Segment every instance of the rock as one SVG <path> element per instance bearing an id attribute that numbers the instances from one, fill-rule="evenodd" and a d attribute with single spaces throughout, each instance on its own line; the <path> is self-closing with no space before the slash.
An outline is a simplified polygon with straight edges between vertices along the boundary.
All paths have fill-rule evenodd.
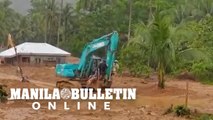
<path id="1" fill-rule="evenodd" d="M 157 114 L 151 111 L 148 111 L 147 114 L 148 115 L 156 116 Z"/>
<path id="2" fill-rule="evenodd" d="M 3 113 L 4 112 L 1 108 L 0 111 L 0 113 Z"/>
<path id="3" fill-rule="evenodd" d="M 148 82 L 144 80 L 143 79 L 140 83 L 144 84 L 148 84 Z"/>
<path id="4" fill-rule="evenodd" d="M 149 105 L 145 105 L 145 108 L 149 108 L 150 106 Z"/>
<path id="5" fill-rule="evenodd" d="M 194 113 L 196 114 L 200 113 L 198 109 L 194 109 Z"/>
<path id="6" fill-rule="evenodd" d="M 13 101 L 8 100 L 6 103 L 6 104 L 10 105 L 8 104 L 13 104 L 15 102 Z"/>
<path id="7" fill-rule="evenodd" d="M 143 105 L 138 108 L 147 108 L 147 105 Z"/>
<path id="8" fill-rule="evenodd" d="M 145 109 L 146 108 L 142 107 L 138 109 L 143 113 L 146 113 Z"/>

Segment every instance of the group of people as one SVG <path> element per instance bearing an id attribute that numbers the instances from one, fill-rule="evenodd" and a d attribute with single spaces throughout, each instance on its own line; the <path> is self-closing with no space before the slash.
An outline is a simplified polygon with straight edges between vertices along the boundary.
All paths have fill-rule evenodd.
<path id="1" fill-rule="evenodd" d="M 108 67 L 105 59 L 102 59 L 98 66 L 96 66 L 98 67 L 94 69 L 93 73 L 89 78 L 88 83 L 87 81 L 87 86 L 88 86 L 95 80 L 101 80 L 105 79 L 106 74 L 107 70 Z M 119 69 L 118 61 L 116 59 L 113 65 L 112 74 L 112 75 L 116 75 L 117 74 L 117 70 Z"/>

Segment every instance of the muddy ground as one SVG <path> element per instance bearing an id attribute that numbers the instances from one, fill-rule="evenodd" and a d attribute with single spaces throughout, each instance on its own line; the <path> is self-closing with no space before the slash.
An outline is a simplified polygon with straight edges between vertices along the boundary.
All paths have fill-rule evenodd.
<path id="1" fill-rule="evenodd" d="M 180 120 L 185 118 L 176 117 L 174 114 L 162 115 L 171 104 L 175 105 L 184 104 L 185 100 L 185 92 L 186 80 L 180 80 L 172 78 L 167 78 L 166 89 L 162 90 L 157 88 L 157 78 L 153 75 L 150 79 L 135 78 L 122 76 L 118 77 L 114 77 L 114 81 L 112 87 L 122 87 L 137 88 L 137 99 L 129 101 L 110 101 L 111 110 L 107 111 L 103 110 L 103 101 L 97 101 L 97 110 L 91 111 L 87 109 L 87 101 L 81 101 L 81 109 L 76 111 L 76 101 L 68 101 L 68 105 L 71 109 L 68 111 L 63 110 L 63 101 L 57 101 L 57 110 L 47 110 L 47 101 L 41 101 L 41 108 L 37 111 L 33 110 L 31 106 L 33 101 L 9 101 L 6 103 L 0 103 L 0 119 L 13 120 L 35 120 L 82 120 L 80 119 L 89 120 L 116 120 L 120 119 L 125 120 Z M 56 80 L 60 80 L 64 79 L 56 76 L 54 71 L 54 67 L 34 66 L 24 66 L 23 69 L 25 76 L 27 76 L 30 81 L 29 83 L 22 83 L 16 72 L 17 67 L 11 66 L 0 66 L 0 84 L 4 84 L 7 85 L 7 90 L 9 93 L 9 88 L 13 87 L 14 88 L 19 87 L 23 88 L 38 87 L 43 87 L 54 88 Z M 209 113 L 213 113 L 213 86 L 208 85 L 204 85 L 198 82 L 193 81 L 189 81 L 189 107 L 193 110 L 201 112 Z"/>

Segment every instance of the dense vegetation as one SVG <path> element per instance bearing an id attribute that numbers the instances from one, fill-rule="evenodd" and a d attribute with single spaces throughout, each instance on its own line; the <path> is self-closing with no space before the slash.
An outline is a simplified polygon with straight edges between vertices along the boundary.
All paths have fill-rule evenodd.
<path id="1" fill-rule="evenodd" d="M 190 72 L 198 79 L 212 84 L 213 78 L 213 14 L 213 0 L 81 0 L 77 1 L 76 5 L 68 4 L 64 4 L 62 0 L 60 2 L 55 0 L 31 0 L 32 6 L 27 15 L 24 16 L 17 13 L 8 6 L 12 3 L 6 0 L 0 1 L 0 43 L 4 42 L 8 33 L 12 33 L 12 34 L 18 44 L 26 41 L 45 42 L 59 46 L 71 52 L 74 56 L 79 56 L 84 45 L 86 43 L 93 39 L 116 30 L 120 35 L 120 47 L 118 53 L 118 58 L 123 70 L 128 68 L 131 74 L 137 76 L 148 74 L 152 71 L 157 71 L 159 78 L 159 87 L 164 87 L 164 75 L 169 73 L 171 74 L 175 74 L 183 72 Z"/>

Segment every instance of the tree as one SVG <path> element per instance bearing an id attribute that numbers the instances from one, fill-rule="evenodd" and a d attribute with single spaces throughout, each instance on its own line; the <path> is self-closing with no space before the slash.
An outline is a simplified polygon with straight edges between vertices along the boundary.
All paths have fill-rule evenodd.
<path id="1" fill-rule="evenodd" d="M 46 5 L 46 16 L 47 32 L 48 38 L 46 42 L 53 43 L 51 44 L 55 44 L 57 43 L 56 38 L 57 33 L 59 25 L 58 27 L 58 19 L 59 21 L 58 16 L 59 14 L 57 5 L 56 4 L 55 0 L 47 0 Z"/>
<path id="2" fill-rule="evenodd" d="M 47 25 L 47 20 L 46 13 L 47 9 L 46 4 L 46 0 L 31 0 L 32 8 L 30 9 L 28 17 L 31 23 L 31 29 L 35 30 L 36 32 L 36 34 L 34 38 L 33 37 L 34 41 L 37 41 L 42 40 L 42 42 L 47 42 L 47 35 L 48 37 L 47 32 L 48 34 Z"/>
<path id="3" fill-rule="evenodd" d="M 3 42 L 5 40 L 8 33 L 15 33 L 15 32 L 18 28 L 20 22 L 21 16 L 20 14 L 16 13 L 13 9 L 9 8 L 9 7 L 11 3 L 11 2 L 7 0 L 4 0 L 0 1 L 0 30 L 1 28 L 0 35 L 0 41 Z"/>
<path id="4" fill-rule="evenodd" d="M 131 31 L 131 26 L 132 12 L 132 0 L 129 0 L 129 20 L 128 33 L 128 41 L 130 39 Z"/>
<path id="5" fill-rule="evenodd" d="M 59 7 L 56 3 L 55 0 L 31 0 L 32 6 L 32 7 L 30 10 L 28 17 L 31 21 L 32 25 L 30 26 L 33 28 L 31 29 L 36 31 L 36 35 L 35 36 L 34 41 L 39 41 L 43 40 L 43 42 L 45 42 L 53 44 L 57 44 L 58 39 L 59 23 L 59 16 L 60 12 L 59 11 Z"/>
<path id="6" fill-rule="evenodd" d="M 183 49 L 183 44 L 185 41 L 189 41 L 191 39 L 196 35 L 192 32 L 183 24 L 178 25 L 174 25 L 173 22 L 172 17 L 167 14 L 163 13 L 165 12 L 163 11 L 160 12 L 155 14 L 154 18 L 148 23 L 146 24 L 142 23 L 137 25 L 135 29 L 133 38 L 128 42 L 128 46 L 124 49 L 129 49 L 129 47 L 135 48 L 135 51 L 141 51 L 137 54 L 139 57 L 140 53 L 144 56 L 143 59 L 144 63 L 142 64 L 146 64 L 154 69 L 156 69 L 158 73 L 158 87 L 160 88 L 164 88 L 165 86 L 165 80 L 164 76 L 166 72 L 174 66 L 176 65 L 176 61 L 181 57 L 193 56 L 194 59 L 194 56 L 199 58 L 201 56 L 202 52 L 195 48 L 189 47 Z M 134 61 L 134 65 L 135 64 L 141 59 Z"/>
<path id="7" fill-rule="evenodd" d="M 140 27 L 142 28 L 135 28 L 137 29 L 141 29 L 135 33 L 135 36 L 131 42 L 137 44 L 138 42 L 142 42 L 139 44 L 143 45 L 141 47 L 145 46 L 151 49 L 147 51 L 149 54 L 149 63 L 147 64 L 152 64 L 152 66 L 157 66 L 158 76 L 158 81 L 159 79 L 158 85 L 160 88 L 164 88 L 165 86 L 165 77 L 164 79 L 165 71 L 166 67 L 174 61 L 175 57 L 174 59 L 175 50 L 173 41 L 171 40 L 171 36 L 172 32 L 170 26 L 171 28 L 171 22 L 170 18 L 166 16 L 162 16 L 160 14 L 156 15 L 152 22 L 148 23 L 148 25 L 144 25 L 143 23 Z"/>
<path id="8" fill-rule="evenodd" d="M 89 11 L 90 12 L 95 11 L 102 8 L 103 7 L 108 4 L 110 4 L 114 1 L 110 0 L 79 0 L 79 2 L 77 4 L 77 9 L 79 10 L 83 9 L 81 10 Z"/>
<path id="9" fill-rule="evenodd" d="M 60 11 L 59 20 L 58 21 L 58 25 L 57 38 L 57 46 L 59 46 L 60 36 L 61 25 L 62 21 L 61 23 L 62 19 L 63 5 L 63 0 L 61 0 Z"/>
<path id="10" fill-rule="evenodd" d="M 33 41 L 35 37 L 36 33 L 32 31 L 32 26 L 31 28 L 32 24 L 29 22 L 31 22 L 29 18 L 29 16 L 24 16 L 26 17 L 22 17 L 20 21 L 20 23 L 18 27 L 15 31 L 16 31 L 15 34 L 15 38 L 19 43 L 29 41 Z"/>

